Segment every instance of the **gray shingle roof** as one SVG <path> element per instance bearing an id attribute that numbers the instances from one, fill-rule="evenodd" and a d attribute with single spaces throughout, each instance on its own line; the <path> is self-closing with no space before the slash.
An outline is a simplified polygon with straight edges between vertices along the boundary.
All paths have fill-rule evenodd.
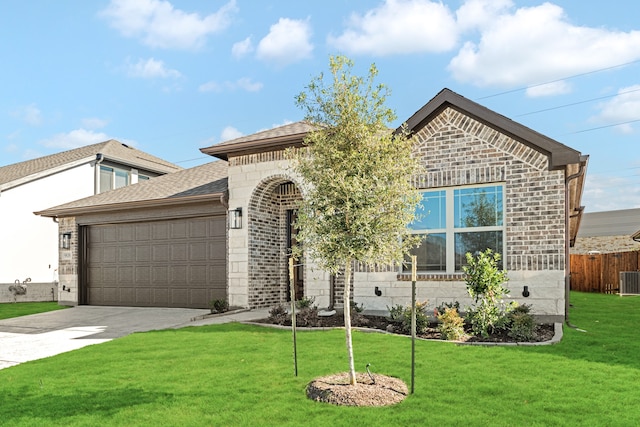
<path id="1" fill-rule="evenodd" d="M 200 150 L 202 152 L 220 158 L 224 160 L 228 160 L 229 155 L 247 154 L 259 151 L 274 150 L 285 148 L 289 146 L 301 145 L 303 139 L 307 133 L 313 130 L 313 126 L 304 121 L 297 122 L 285 125 L 226 141 Z"/>
<path id="2" fill-rule="evenodd" d="M 640 227 L 640 208 L 628 209 L 611 211 L 593 212 L 583 214 L 583 218 L 579 229 L 578 237 L 611 236 L 634 236 Z"/>
<path id="3" fill-rule="evenodd" d="M 103 142 L 34 159 L 0 167 L 0 185 L 5 184 L 37 174 L 45 173 L 46 171 L 85 159 L 94 158 L 99 152 L 107 159 L 154 172 L 167 173 L 179 171 L 181 167 L 149 154 L 121 143 L 114 139 Z"/>
<path id="4" fill-rule="evenodd" d="M 137 203 L 147 206 L 155 204 L 161 204 L 170 200 L 184 199 L 202 196 L 213 196 L 224 193 L 227 189 L 227 163 L 223 161 L 215 161 L 203 165 L 160 176 L 147 181 L 143 181 L 136 184 L 102 193 L 37 212 L 36 214 L 46 216 L 71 216 L 87 212 L 98 211 L 106 207 L 116 210 L 119 206 L 123 209 L 134 207 Z"/>

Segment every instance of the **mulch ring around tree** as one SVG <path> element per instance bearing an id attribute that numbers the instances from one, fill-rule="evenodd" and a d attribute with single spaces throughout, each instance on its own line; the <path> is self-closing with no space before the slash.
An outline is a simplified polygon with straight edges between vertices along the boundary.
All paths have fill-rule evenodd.
<path id="1" fill-rule="evenodd" d="M 405 383 L 400 379 L 378 374 L 370 374 L 356 373 L 356 385 L 350 385 L 347 372 L 317 378 L 309 383 L 306 389 L 307 396 L 311 399 L 316 401 L 345 406 L 385 406 L 397 404 L 406 398 L 408 394 L 408 389 Z"/>

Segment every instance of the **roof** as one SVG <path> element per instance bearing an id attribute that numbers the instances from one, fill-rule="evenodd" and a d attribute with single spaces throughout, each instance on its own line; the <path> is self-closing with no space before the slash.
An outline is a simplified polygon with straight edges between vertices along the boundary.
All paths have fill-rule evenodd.
<path id="1" fill-rule="evenodd" d="M 445 88 L 409 118 L 406 123 L 410 131 L 415 133 L 446 108 L 451 107 L 476 120 L 511 137 L 520 142 L 548 156 L 551 169 L 560 169 L 570 164 L 579 164 L 581 160 L 581 153 L 489 109 L 454 92 L 449 89 Z M 301 145 L 307 133 L 313 130 L 313 126 L 307 122 L 301 121 L 227 141 L 207 148 L 202 148 L 201 152 L 226 160 L 231 156 L 250 154 Z"/>
<path id="2" fill-rule="evenodd" d="M 112 139 L 107 141 L 70 150 L 34 159 L 0 167 L 0 190 L 7 189 L 77 165 L 96 160 L 97 154 L 102 154 L 103 159 L 162 174 L 180 171 L 181 167 Z"/>
<path id="3" fill-rule="evenodd" d="M 192 201 L 210 200 L 227 192 L 227 163 L 223 161 L 215 161 L 203 165 L 160 176 L 153 179 L 81 199 L 37 212 L 34 214 L 50 217 L 66 217 L 95 212 L 115 211 L 143 207 L 163 206 Z"/>
<path id="4" fill-rule="evenodd" d="M 223 142 L 210 147 L 200 149 L 201 152 L 227 161 L 229 157 L 279 149 L 295 146 L 301 146 L 305 137 L 314 127 L 305 121 L 297 122 L 252 134 Z"/>
<path id="5" fill-rule="evenodd" d="M 582 220 L 578 237 L 613 236 L 635 236 L 637 233 L 640 238 L 640 208 L 628 209 L 620 210 L 585 213 Z"/>
<path id="6" fill-rule="evenodd" d="M 570 164 L 577 164 L 581 162 L 581 153 L 575 150 L 491 110 L 450 90 L 445 88 L 406 121 L 408 129 L 414 132 L 423 127 L 446 108 L 450 107 L 500 132 L 505 134 L 526 145 L 548 156 L 550 160 L 550 169 L 560 169 Z"/>

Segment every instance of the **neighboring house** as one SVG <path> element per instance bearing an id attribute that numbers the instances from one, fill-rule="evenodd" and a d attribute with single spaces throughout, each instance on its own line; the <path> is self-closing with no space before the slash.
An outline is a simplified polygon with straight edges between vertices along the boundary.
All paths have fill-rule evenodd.
<path id="1" fill-rule="evenodd" d="M 31 278 L 31 288 L 40 283 L 50 284 L 57 282 L 59 273 L 59 258 L 63 259 L 69 255 L 69 250 L 58 251 L 59 246 L 68 246 L 68 238 L 58 234 L 58 225 L 50 219 L 36 216 L 32 212 L 137 182 L 182 169 L 178 166 L 113 140 L 5 166 L 0 167 L 0 228 L 2 235 L 0 250 L 0 286 Z"/>
<path id="2" fill-rule="evenodd" d="M 429 308 L 453 300 L 469 303 L 461 267 L 465 252 L 491 248 L 502 255 L 512 299 L 533 305 L 533 313 L 561 320 L 566 312 L 569 282 L 567 265 L 570 244 L 575 241 L 582 211 L 580 204 L 588 157 L 461 96 L 446 88 L 406 121 L 426 172 L 414 180 L 423 193 L 425 220 L 412 225 L 414 232 L 423 236 L 423 245 L 414 252 L 418 258 L 418 299 L 429 299 Z M 142 199 L 128 202 L 131 188 L 114 191 L 107 202 L 98 196 L 38 213 L 59 219 L 61 231 L 73 232 L 72 247 L 81 256 L 70 263 L 69 268 L 80 267 L 66 279 L 72 286 L 70 303 L 177 306 L 203 306 L 218 293 L 216 283 L 189 291 L 187 266 L 176 272 L 174 283 L 150 292 L 147 277 L 155 270 L 158 278 L 167 273 L 149 253 L 171 253 L 165 222 L 199 218 L 196 225 L 178 223 L 183 232 L 175 261 L 190 262 L 188 249 L 193 241 L 198 245 L 205 232 L 213 234 L 204 242 L 219 242 L 223 235 L 227 246 L 224 255 L 213 249 L 200 256 L 199 270 L 222 273 L 229 305 L 253 308 L 271 306 L 289 299 L 288 255 L 296 234 L 291 224 L 296 214 L 296 203 L 302 197 L 300 180 L 289 171 L 284 149 L 302 146 L 305 135 L 312 129 L 306 123 L 298 122 L 215 145 L 200 151 L 223 160 L 206 180 L 193 180 L 197 189 L 213 185 L 189 204 L 189 196 L 162 192 L 162 187 L 180 175 L 162 177 L 138 187 L 160 192 L 157 199 L 141 194 Z M 385 265 L 370 269 L 357 265 L 354 272 L 354 300 L 370 310 L 384 310 L 389 306 L 410 302 L 411 274 L 403 269 Z M 308 259 L 293 272 L 296 296 L 314 297 L 320 308 L 342 304 L 343 280 L 318 269 Z M 157 209 L 165 204 L 175 207 L 169 218 L 158 218 Z M 170 294 L 176 289 L 183 299 L 151 298 L 151 293 Z M 216 263 L 224 258 L 226 269 L 215 269 L 202 260 L 206 257 Z M 201 170 L 179 172 L 190 178 Z M 159 219 L 159 234 L 154 236 L 154 226 Z M 218 230 L 209 232 L 203 222 Z"/>
<path id="3" fill-rule="evenodd" d="M 571 250 L 572 254 L 606 253 L 621 252 L 640 250 L 640 208 L 629 209 L 588 213 L 584 213 L 575 245 Z"/>

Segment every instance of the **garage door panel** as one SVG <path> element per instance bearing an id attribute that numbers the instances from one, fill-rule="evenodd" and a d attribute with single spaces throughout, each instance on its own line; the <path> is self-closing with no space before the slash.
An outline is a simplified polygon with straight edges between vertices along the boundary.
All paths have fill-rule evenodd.
<path id="1" fill-rule="evenodd" d="M 175 307 L 180 307 L 189 306 L 189 289 L 178 289 L 174 288 L 170 290 L 171 296 L 170 306 Z"/>
<path id="2" fill-rule="evenodd" d="M 169 303 L 168 294 L 168 289 L 166 288 L 155 288 L 153 291 L 153 296 L 152 305 L 155 306 L 167 307 Z"/>
<path id="3" fill-rule="evenodd" d="M 152 246 L 152 255 L 153 253 L 152 261 L 157 262 L 165 262 L 169 261 L 169 254 L 170 252 L 169 245 L 165 244 L 156 245 Z"/>
<path id="4" fill-rule="evenodd" d="M 207 298 L 207 293 L 208 295 L 207 289 L 203 288 L 198 288 L 200 289 L 191 289 L 190 294 L 190 305 L 194 305 L 199 303 L 203 301 L 209 301 Z"/>
<path id="5" fill-rule="evenodd" d="M 206 308 L 211 299 L 226 299 L 226 221 L 224 217 L 208 217 L 204 218 L 181 219 L 143 223 L 113 224 L 87 227 L 87 246 L 86 293 L 89 304 L 102 305 L 117 305 Z"/>
<path id="6" fill-rule="evenodd" d="M 134 255 L 135 247 L 131 246 L 122 246 L 118 248 L 118 261 L 122 263 L 123 262 L 130 262 L 134 260 Z"/>
<path id="7" fill-rule="evenodd" d="M 137 263 L 144 262 L 150 262 L 151 260 L 151 247 L 148 245 L 138 245 L 135 249 L 135 260 Z"/>
<path id="8" fill-rule="evenodd" d="M 135 266 L 135 282 L 137 286 L 147 287 L 151 285 L 151 266 Z"/>
<path id="9" fill-rule="evenodd" d="M 188 248 L 187 243 L 175 243 L 170 246 L 171 259 L 170 257 L 170 261 L 184 261 L 188 260 Z"/>
<path id="10" fill-rule="evenodd" d="M 151 296 L 152 294 L 152 290 L 147 288 L 148 289 L 139 288 L 139 287 L 135 289 L 135 293 L 136 297 L 135 300 L 137 304 L 144 306 L 151 306 L 152 304 L 152 300 Z"/>

